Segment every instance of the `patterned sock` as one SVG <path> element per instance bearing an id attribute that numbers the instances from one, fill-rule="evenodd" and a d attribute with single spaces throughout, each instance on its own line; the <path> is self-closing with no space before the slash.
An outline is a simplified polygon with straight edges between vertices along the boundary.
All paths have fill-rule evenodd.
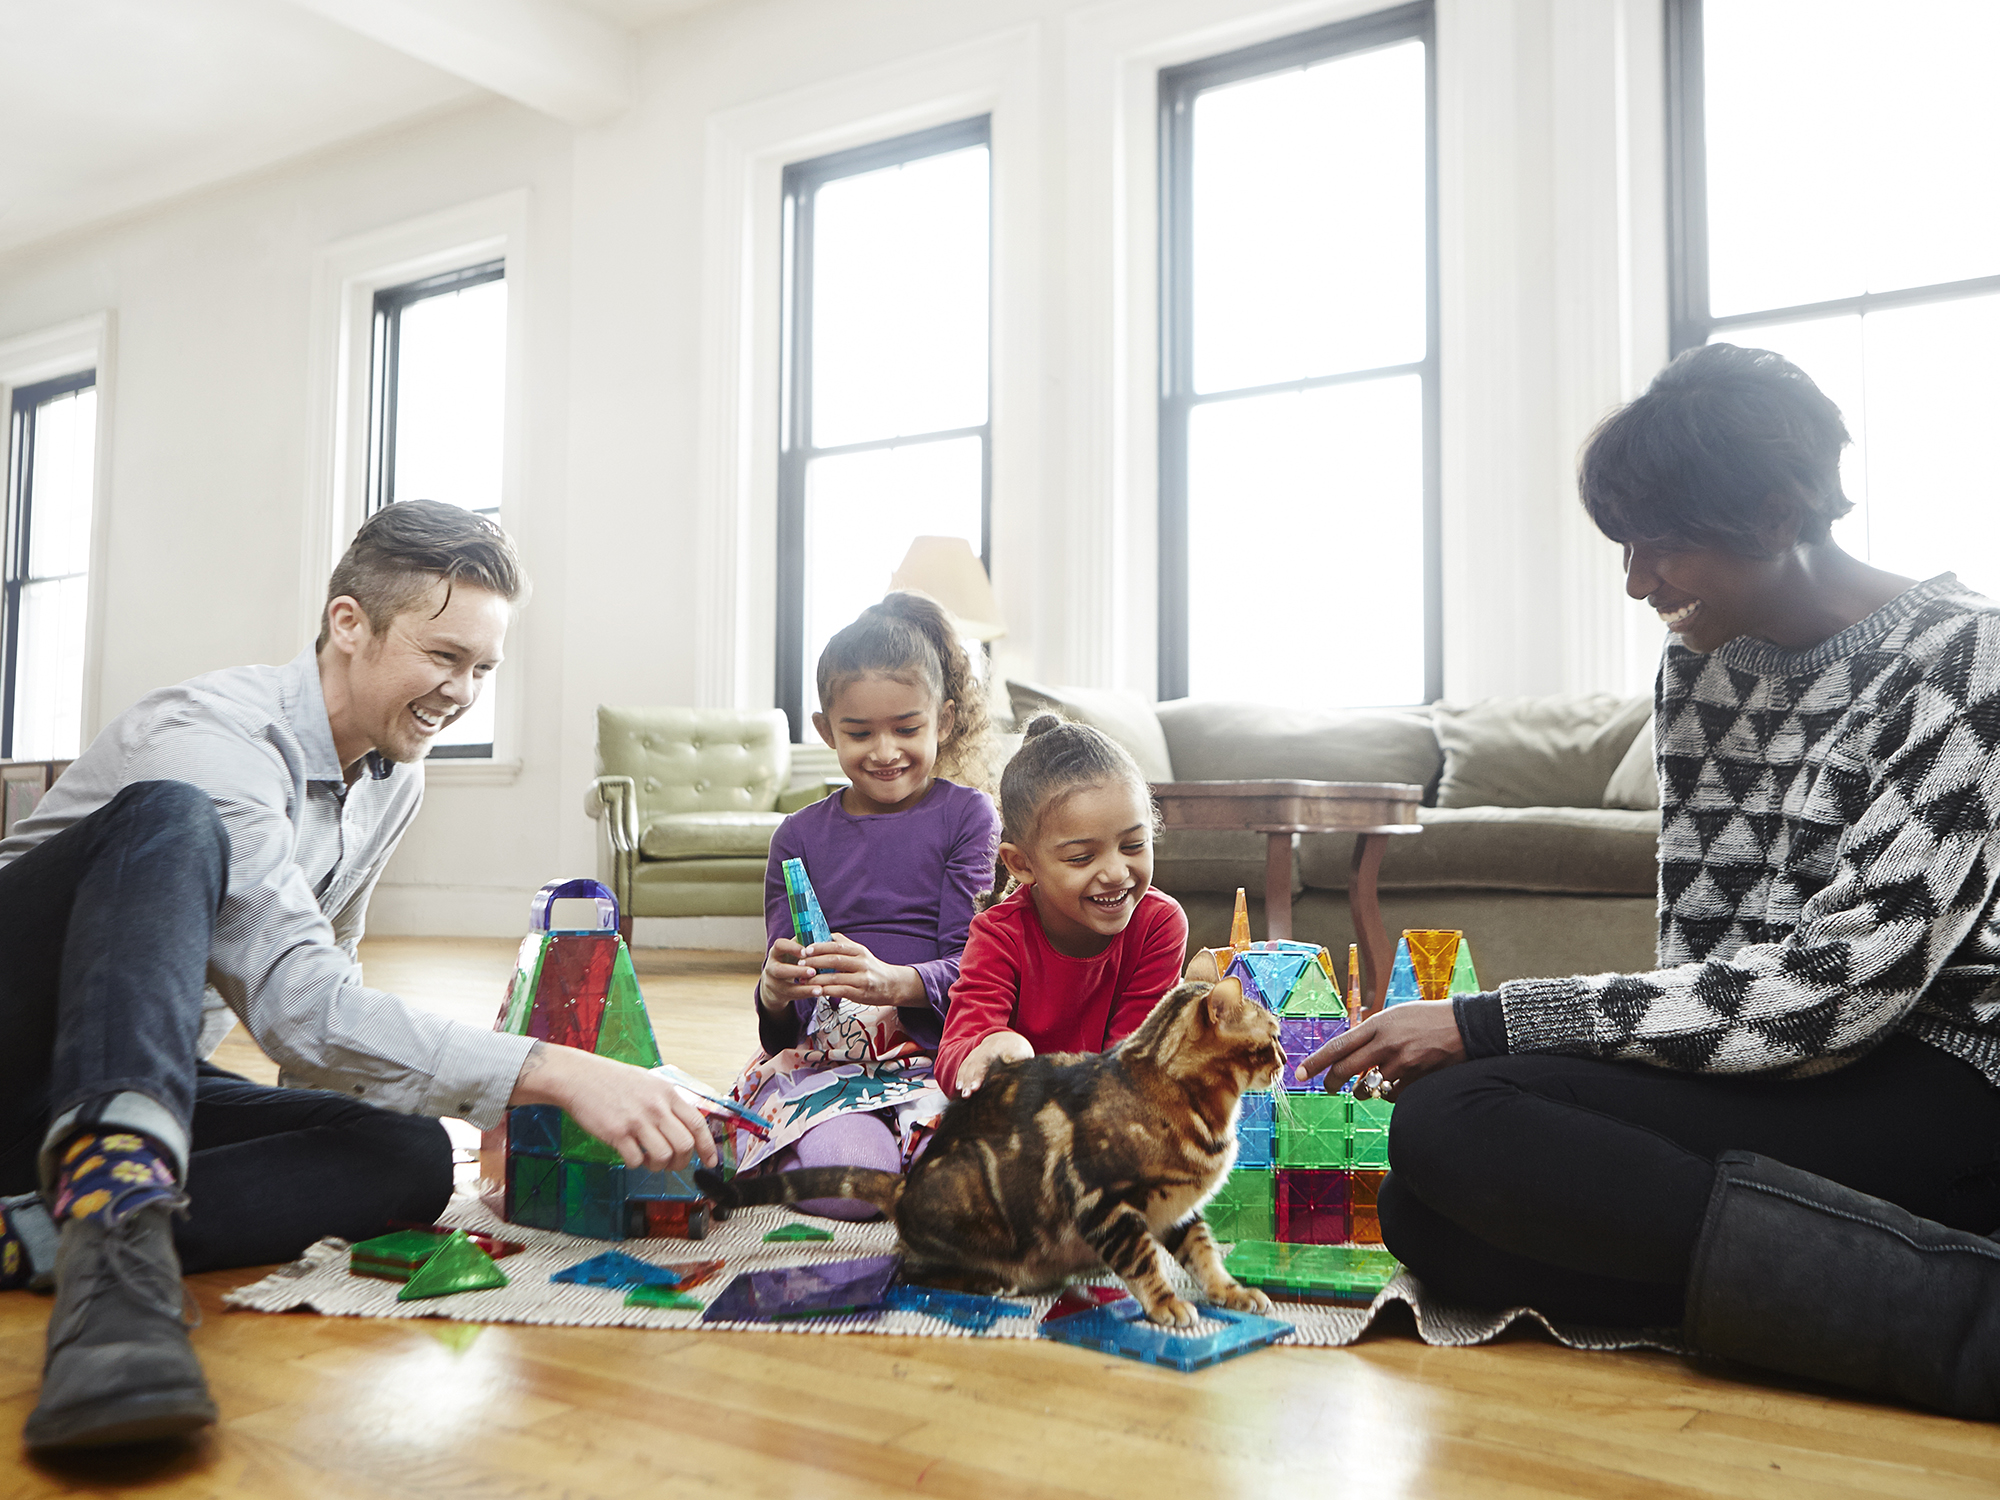
<path id="1" fill-rule="evenodd" d="M 7 1207 L 0 1203 L 0 1290 L 11 1290 L 27 1285 L 33 1272 L 25 1245 L 15 1229 Z"/>
<path id="2" fill-rule="evenodd" d="M 59 1224 L 70 1219 L 100 1218 L 112 1226 L 152 1203 L 178 1197 L 178 1188 L 165 1152 L 147 1137 L 129 1131 L 105 1132 L 92 1128 L 72 1137 L 60 1152 L 53 1217 Z"/>

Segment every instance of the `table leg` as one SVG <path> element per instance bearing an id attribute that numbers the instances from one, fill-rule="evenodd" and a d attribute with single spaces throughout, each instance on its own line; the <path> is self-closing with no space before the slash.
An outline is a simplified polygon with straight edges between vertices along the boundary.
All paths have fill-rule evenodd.
<path id="1" fill-rule="evenodd" d="M 1349 888 L 1350 917 L 1359 951 L 1359 964 L 1364 1016 L 1381 1010 L 1388 982 L 1392 951 L 1380 912 L 1377 881 L 1388 838 L 1387 834 L 1363 833 L 1355 838 Z"/>
<path id="2" fill-rule="evenodd" d="M 1273 941 L 1289 939 L 1292 935 L 1292 898 L 1291 894 L 1293 837 L 1290 833 L 1271 832 L 1267 834 L 1266 901 L 1266 938 Z"/>

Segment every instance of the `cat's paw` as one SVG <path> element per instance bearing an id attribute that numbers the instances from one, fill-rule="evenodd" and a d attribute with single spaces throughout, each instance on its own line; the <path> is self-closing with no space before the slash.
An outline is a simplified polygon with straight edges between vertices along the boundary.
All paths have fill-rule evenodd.
<path id="1" fill-rule="evenodd" d="M 1147 1312 L 1148 1319 L 1157 1324 L 1178 1327 L 1191 1327 L 1199 1318 L 1195 1308 L 1177 1296 L 1169 1294 Z"/>
<path id="2" fill-rule="evenodd" d="M 1269 1315 L 1275 1311 L 1273 1300 L 1263 1290 L 1232 1283 L 1228 1288 L 1217 1289 L 1211 1293 L 1212 1300 L 1222 1306 L 1235 1311 Z"/>

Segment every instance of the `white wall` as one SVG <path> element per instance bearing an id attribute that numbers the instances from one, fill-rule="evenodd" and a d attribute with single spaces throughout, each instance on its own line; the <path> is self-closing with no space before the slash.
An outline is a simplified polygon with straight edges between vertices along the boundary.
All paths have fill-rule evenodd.
<path id="1" fill-rule="evenodd" d="M 0 340 L 108 310 L 118 330 L 97 724 L 152 686 L 227 663 L 289 658 L 310 605 L 300 576 L 317 473 L 314 266 L 334 243 L 494 194 L 526 188 L 532 273 L 522 286 L 521 436 L 508 516 L 536 582 L 503 673 L 523 704 L 520 774 L 501 786 L 432 776 L 427 808 L 375 898 L 374 930 L 513 934 L 536 885 L 592 869 L 591 827 L 580 811 L 598 702 L 769 703 L 778 169 L 785 160 L 989 108 L 996 124 L 995 583 L 1011 625 L 1004 664 L 1052 679 L 1152 688 L 1153 97 L 1157 68 L 1373 8 L 1343 0 L 1261 6 L 1246 0 L 753 0 L 696 13 L 647 37 L 637 106 L 608 125 L 579 132 L 511 104 L 489 103 L 294 162 L 284 169 L 0 257 Z M 1438 0 L 1447 693 L 1455 697 L 1633 684 L 1658 641 L 1619 601 L 1614 559 L 1583 523 L 1569 478 L 1576 444 L 1601 413 L 1639 387 L 1665 354 L 1657 0 Z"/>

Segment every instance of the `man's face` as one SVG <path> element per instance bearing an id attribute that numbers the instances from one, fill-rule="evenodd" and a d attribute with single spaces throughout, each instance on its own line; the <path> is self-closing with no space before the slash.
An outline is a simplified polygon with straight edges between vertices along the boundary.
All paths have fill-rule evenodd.
<path id="1" fill-rule="evenodd" d="M 439 583 L 376 634 L 362 618 L 356 629 L 357 641 L 347 676 L 346 727 L 390 761 L 409 763 L 425 757 L 439 732 L 474 704 L 486 677 L 499 665 L 512 609 L 504 598 L 478 586 Z"/>

